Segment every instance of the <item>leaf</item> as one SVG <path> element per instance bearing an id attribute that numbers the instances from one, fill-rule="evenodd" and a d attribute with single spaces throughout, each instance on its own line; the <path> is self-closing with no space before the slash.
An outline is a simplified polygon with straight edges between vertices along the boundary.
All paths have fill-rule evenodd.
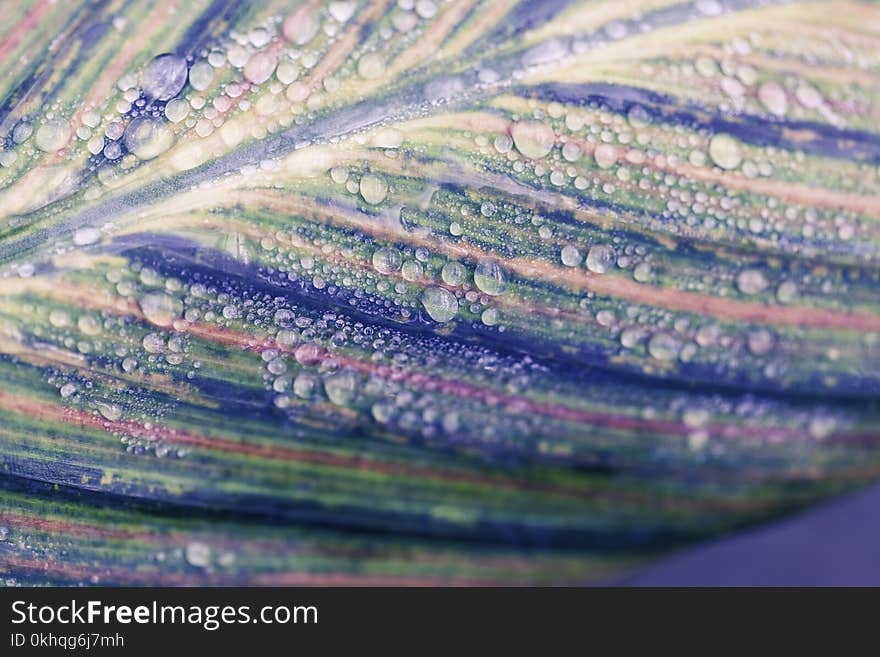
<path id="1" fill-rule="evenodd" d="M 0 568 L 9 583 L 114 584 L 551 584 L 602 581 L 668 550 L 782 514 L 874 479 L 878 472 L 878 267 L 877 6 L 859 2 L 435 2 L 215 2 L 178 4 L 13 3 L 0 39 L 0 361 Z"/>

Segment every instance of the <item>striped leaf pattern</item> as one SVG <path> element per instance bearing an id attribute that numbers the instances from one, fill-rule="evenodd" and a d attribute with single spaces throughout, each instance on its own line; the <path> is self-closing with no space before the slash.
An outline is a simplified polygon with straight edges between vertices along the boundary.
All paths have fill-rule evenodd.
<path id="1" fill-rule="evenodd" d="M 0 1 L 0 518 L 0 571 L 6 584 L 564 584 L 602 582 L 680 546 L 778 516 L 870 481 L 880 475 L 880 5 L 867 1 L 679 0 L 296 0 Z"/>

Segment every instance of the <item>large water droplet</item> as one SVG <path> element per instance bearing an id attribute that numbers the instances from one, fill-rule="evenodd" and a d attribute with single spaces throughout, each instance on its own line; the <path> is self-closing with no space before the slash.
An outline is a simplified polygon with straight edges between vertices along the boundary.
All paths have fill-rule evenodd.
<path id="1" fill-rule="evenodd" d="M 742 159 L 739 143 L 732 136 L 722 133 L 714 136 L 711 140 L 709 146 L 709 154 L 711 158 L 716 165 L 724 169 L 734 169 L 741 163 Z"/>
<path id="2" fill-rule="evenodd" d="M 521 121 L 514 124 L 511 128 L 511 136 L 518 151 L 527 158 L 534 159 L 540 159 L 549 154 L 555 142 L 555 134 L 551 127 L 543 123 L 532 121 Z"/>
<path id="3" fill-rule="evenodd" d="M 759 293 L 765 290 L 769 284 L 765 276 L 760 270 L 752 269 L 745 269 L 737 276 L 736 283 L 738 288 L 742 293 L 750 295 Z"/>
<path id="4" fill-rule="evenodd" d="M 184 58 L 174 54 L 167 53 L 158 56 L 151 61 L 142 75 L 141 86 L 145 95 L 149 98 L 161 101 L 166 101 L 176 96 L 183 88 L 186 83 L 188 74 L 186 62 Z"/>
<path id="5" fill-rule="evenodd" d="M 317 377 L 313 374 L 309 372 L 300 372 L 294 381 L 293 386 L 294 394 L 299 397 L 305 399 L 309 398 L 313 395 L 318 382 Z"/>
<path id="6" fill-rule="evenodd" d="M 168 102 L 164 111 L 166 118 L 173 123 L 178 123 L 183 120 L 188 116 L 190 109 L 190 105 L 185 99 L 175 99 Z"/>
<path id="7" fill-rule="evenodd" d="M 344 23 L 350 19 L 356 8 L 356 3 L 351 0 L 347 0 L 345 1 L 334 1 L 329 4 L 328 11 L 333 18 L 340 23 Z"/>
<path id="8" fill-rule="evenodd" d="M 375 79 L 381 77 L 385 70 L 385 66 L 384 62 L 380 56 L 374 53 L 367 53 L 358 60 L 357 70 L 360 76 L 365 79 Z"/>
<path id="9" fill-rule="evenodd" d="M 594 273 L 605 273 L 614 265 L 614 253 L 612 247 L 605 245 L 595 245 L 589 249 L 586 261 L 587 268 Z"/>
<path id="10" fill-rule="evenodd" d="M 351 403 L 355 396 L 357 389 L 357 380 L 352 372 L 347 371 L 343 371 L 327 377 L 324 381 L 324 387 L 327 395 L 331 402 L 341 406 L 345 406 Z"/>
<path id="11" fill-rule="evenodd" d="M 146 319 L 153 324 L 158 326 L 165 327 L 170 326 L 174 321 L 180 317 L 182 310 L 182 304 L 179 300 L 164 293 L 148 293 L 141 298 L 139 305 Z"/>
<path id="12" fill-rule="evenodd" d="M 121 418 L 122 413 L 121 409 L 115 404 L 100 403 L 96 405 L 99 412 L 106 420 L 113 422 Z"/>
<path id="13" fill-rule="evenodd" d="M 771 333 L 765 329 L 758 329 L 749 333 L 747 337 L 747 345 L 750 352 L 755 355 L 760 356 L 765 355 L 771 351 L 774 345 L 775 341 Z"/>
<path id="14" fill-rule="evenodd" d="M 614 145 L 608 144 L 601 144 L 594 150 L 594 158 L 598 166 L 603 169 L 609 168 L 617 162 L 619 155 L 618 150 Z"/>
<path id="15" fill-rule="evenodd" d="M 211 550 L 209 546 L 200 542 L 190 542 L 185 549 L 185 560 L 191 565 L 197 567 L 204 568 L 210 565 L 211 559 Z"/>
<path id="16" fill-rule="evenodd" d="M 457 315 L 458 307 L 458 303 L 454 295 L 444 288 L 436 287 L 429 287 L 421 294 L 421 301 L 427 313 L 434 321 L 442 323 L 447 322 Z"/>
<path id="17" fill-rule="evenodd" d="M 495 261 L 482 261 L 476 267 L 474 273 L 474 282 L 479 289 L 488 295 L 495 296 L 502 294 L 506 290 L 507 279 L 503 270 Z"/>
<path id="18" fill-rule="evenodd" d="M 193 88 L 199 91 L 203 91 L 207 89 L 213 80 L 214 74 L 214 69 L 207 61 L 198 61 L 193 64 L 189 72 L 189 81 Z"/>
<path id="19" fill-rule="evenodd" d="M 466 281 L 468 273 L 468 269 L 461 263 L 455 260 L 445 263 L 441 271 L 441 278 L 447 285 L 456 286 L 460 286 Z"/>
<path id="20" fill-rule="evenodd" d="M 69 141 L 71 134 L 71 129 L 68 122 L 60 119 L 53 119 L 43 124 L 36 130 L 35 140 L 36 146 L 41 150 L 48 152 L 55 152 L 66 146 Z"/>
<path id="21" fill-rule="evenodd" d="M 80 246 L 90 245 L 96 242 L 100 239 L 100 231 L 96 228 L 88 227 L 78 229 L 74 234 L 73 239 L 74 244 Z"/>
<path id="22" fill-rule="evenodd" d="M 579 250 L 572 245 L 566 245 L 561 250 L 560 257 L 563 264 L 568 267 L 577 267 L 582 261 L 582 256 Z"/>
<path id="23" fill-rule="evenodd" d="M 653 335 L 648 344 L 648 350 L 651 356 L 656 359 L 666 361 L 674 360 L 678 354 L 681 348 L 681 344 L 677 338 L 667 333 L 660 332 Z"/>
<path id="24" fill-rule="evenodd" d="M 759 87 L 757 92 L 758 98 L 767 111 L 777 116 L 784 116 L 787 111 L 787 99 L 785 90 L 781 85 L 775 82 L 766 82 Z"/>
<path id="25" fill-rule="evenodd" d="M 374 267 L 379 273 L 386 274 L 391 274 L 397 271 L 401 268 L 403 261 L 402 255 L 398 249 L 391 247 L 387 247 L 375 251 L 372 257 L 372 263 Z"/>
<path id="26" fill-rule="evenodd" d="M 381 203 L 387 197 L 388 187 L 386 182 L 380 177 L 373 174 L 367 174 L 362 177 L 359 188 L 361 195 L 367 203 L 374 205 Z"/>
<path id="27" fill-rule="evenodd" d="M 252 56 L 248 61 L 244 68 L 244 77 L 253 84 L 261 84 L 270 78 L 274 71 L 276 66 L 277 60 L 273 54 L 265 52 L 261 52 Z"/>
<path id="28" fill-rule="evenodd" d="M 133 120 L 124 133 L 124 142 L 127 149 L 141 160 L 152 159 L 170 148 L 174 141 L 174 136 L 171 130 L 164 122 L 146 117 L 140 117 Z"/>

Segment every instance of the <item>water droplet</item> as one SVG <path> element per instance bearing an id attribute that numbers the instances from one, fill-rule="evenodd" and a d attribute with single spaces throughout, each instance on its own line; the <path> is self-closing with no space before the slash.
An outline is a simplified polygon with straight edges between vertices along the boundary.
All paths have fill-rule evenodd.
<path id="1" fill-rule="evenodd" d="M 601 274 L 606 272 L 614 265 L 614 252 L 611 246 L 605 245 L 596 245 L 591 247 L 588 253 L 586 261 L 587 268 L 592 272 Z"/>
<path id="2" fill-rule="evenodd" d="M 565 143 L 562 149 L 562 154 L 564 159 L 569 162 L 576 162 L 581 158 L 582 152 L 580 147 L 575 143 L 570 141 Z"/>
<path id="3" fill-rule="evenodd" d="M 29 139 L 33 132 L 33 128 L 30 123 L 23 121 L 14 126 L 12 133 L 13 142 L 17 144 L 23 143 Z"/>
<path id="4" fill-rule="evenodd" d="M 99 334 L 101 330 L 101 324 L 99 320 L 90 315 L 82 315 L 78 320 L 77 325 L 79 330 L 86 335 L 93 336 Z"/>
<path id="5" fill-rule="evenodd" d="M 141 298 L 139 305 L 147 321 L 157 326 L 165 327 L 171 326 L 175 319 L 179 318 L 182 312 L 182 304 L 179 300 L 164 293 L 148 293 Z"/>
<path id="6" fill-rule="evenodd" d="M 576 267 L 581 264 L 583 257 L 579 250 L 575 247 L 571 245 L 566 245 L 561 250 L 560 257 L 563 264 L 568 267 Z"/>
<path id="7" fill-rule="evenodd" d="M 746 269 L 739 273 L 736 280 L 737 288 L 744 294 L 752 295 L 757 294 L 765 290 L 769 284 L 763 273 L 759 270 L 753 269 Z"/>
<path id="8" fill-rule="evenodd" d="M 162 353 L 165 349 L 165 342 L 162 336 L 156 333 L 151 333 L 144 336 L 142 343 L 143 348 L 149 353 Z"/>
<path id="9" fill-rule="evenodd" d="M 122 414 L 122 410 L 115 404 L 100 403 L 96 405 L 99 412 L 106 420 L 113 422 L 119 420 Z"/>
<path id="10" fill-rule="evenodd" d="M 433 18 L 437 11 L 437 4 L 432 0 L 418 0 L 415 8 L 417 13 L 421 18 L 428 19 Z"/>
<path id="11" fill-rule="evenodd" d="M 660 332 L 653 335 L 649 341 L 648 346 L 648 350 L 651 356 L 657 360 L 670 361 L 675 359 L 681 349 L 681 345 L 678 339 L 668 333 Z"/>
<path id="12" fill-rule="evenodd" d="M 738 167 L 742 160 L 742 157 L 738 141 L 728 134 L 721 133 L 712 137 L 709 146 L 709 154 L 714 163 L 721 168 L 729 170 Z"/>
<path id="13" fill-rule="evenodd" d="M 641 129 L 647 127 L 651 121 L 651 117 L 647 110 L 640 105 L 633 105 L 627 113 L 627 119 L 630 125 L 631 126 L 636 129 Z"/>
<path id="14" fill-rule="evenodd" d="M 798 286 L 792 281 L 783 281 L 776 290 L 776 299 L 781 303 L 791 303 L 798 297 Z"/>
<path id="15" fill-rule="evenodd" d="M 787 111 L 787 100 L 784 88 L 779 84 L 775 82 L 764 82 L 758 89 L 757 95 L 759 100 L 768 112 L 777 116 L 784 116 Z"/>
<path id="16" fill-rule="evenodd" d="M 306 44 L 314 38 L 320 27 L 320 23 L 316 14 L 303 13 L 302 11 L 294 10 L 287 18 L 283 25 L 283 33 L 286 38 L 293 43 L 301 46 Z"/>
<path id="17" fill-rule="evenodd" d="M 200 542 L 190 542 L 185 549 L 185 559 L 190 565 L 201 568 L 205 568 L 209 566 L 211 562 L 211 550 L 209 546 Z"/>
<path id="18" fill-rule="evenodd" d="M 502 268 L 494 261 L 490 261 L 486 260 L 479 263 L 474 271 L 474 282 L 479 289 L 490 296 L 496 296 L 501 294 L 505 291 L 507 283 L 507 278 Z"/>
<path id="19" fill-rule="evenodd" d="M 532 159 L 541 159 L 550 153 L 555 142 L 555 134 L 551 127 L 541 122 L 529 121 L 521 121 L 513 124 L 510 133 L 517 150 L 526 157 Z"/>
<path id="20" fill-rule="evenodd" d="M 445 263 L 441 271 L 441 278 L 447 285 L 454 286 L 460 286 L 466 281 L 468 273 L 468 269 L 461 263 L 455 260 Z"/>
<path id="21" fill-rule="evenodd" d="M 397 30 L 403 33 L 408 32 L 414 28 L 418 21 L 416 16 L 408 11 L 395 11 L 391 17 L 391 22 Z"/>
<path id="22" fill-rule="evenodd" d="M 331 375 L 324 379 L 324 388 L 327 395 L 332 403 L 342 406 L 346 406 L 351 403 L 355 396 L 357 389 L 357 380 L 354 374 L 348 371 L 344 371 Z"/>
<path id="23" fill-rule="evenodd" d="M 605 309 L 598 312 L 596 316 L 597 323 L 604 327 L 608 328 L 614 325 L 616 318 L 615 314 L 610 310 Z"/>
<path id="24" fill-rule="evenodd" d="M 295 396 L 305 399 L 312 397 L 318 382 L 316 376 L 308 372 L 299 373 L 293 383 L 293 389 Z"/>
<path id="25" fill-rule="evenodd" d="M 405 261 L 402 266 L 401 272 L 404 279 L 411 282 L 419 280 L 423 274 L 423 270 L 421 264 L 417 261 L 413 260 Z"/>
<path id="26" fill-rule="evenodd" d="M 78 246 L 83 246 L 92 244 L 96 242 L 100 239 L 100 232 L 97 228 L 87 227 L 78 229 L 74 234 L 73 239 L 74 244 Z"/>
<path id="27" fill-rule="evenodd" d="M 357 67 L 358 74 L 365 79 L 375 79 L 381 77 L 385 70 L 385 64 L 381 57 L 375 53 L 367 53 L 360 58 Z"/>
<path id="28" fill-rule="evenodd" d="M 335 183 L 339 184 L 343 184 L 347 182 L 349 177 L 349 170 L 345 167 L 334 167 L 330 169 L 330 174 L 331 178 Z"/>
<path id="29" fill-rule="evenodd" d="M 145 95 L 149 98 L 161 101 L 167 101 L 179 94 L 186 83 L 188 74 L 186 60 L 182 57 L 170 53 L 160 55 L 153 59 L 147 67 L 142 76 L 141 85 Z"/>
<path id="30" fill-rule="evenodd" d="M 52 310 L 49 315 L 49 321 L 51 325 L 57 328 L 61 328 L 69 325 L 70 321 L 69 315 L 64 310 Z"/>
<path id="31" fill-rule="evenodd" d="M 498 324 L 499 320 L 499 313 L 497 309 L 493 308 L 488 308 L 482 312 L 481 316 L 481 320 L 484 325 L 489 326 L 494 326 Z"/>
<path id="32" fill-rule="evenodd" d="M 124 132 L 124 142 L 127 149 L 141 160 L 149 160 L 168 150 L 174 144 L 174 136 L 172 132 L 164 122 L 146 117 L 140 117 L 133 120 Z"/>
<path id="33" fill-rule="evenodd" d="M 403 261 L 403 257 L 398 249 L 391 247 L 387 247 L 378 250 L 373 253 L 372 260 L 373 267 L 380 273 L 385 274 L 391 274 L 397 271 L 401 268 Z"/>
<path id="34" fill-rule="evenodd" d="M 385 200 L 388 192 L 388 186 L 385 180 L 374 174 L 367 174 L 362 177 L 359 188 L 362 197 L 368 204 L 376 205 Z"/>
<path id="35" fill-rule="evenodd" d="M 374 419 L 381 424 L 387 424 L 393 416 L 394 412 L 394 404 L 384 401 L 373 403 L 371 409 L 371 413 Z"/>
<path id="36" fill-rule="evenodd" d="M 622 346 L 629 349 L 633 348 L 641 341 L 644 336 L 644 333 L 642 329 L 635 327 L 631 327 L 623 330 L 620 335 L 620 341 Z"/>
<path id="37" fill-rule="evenodd" d="M 633 279 L 640 283 L 646 283 L 650 281 L 653 276 L 653 271 L 651 265 L 645 262 L 637 264 L 633 271 Z"/>
<path id="38" fill-rule="evenodd" d="M 825 439 L 833 433 L 837 427 L 837 423 L 835 419 L 831 417 L 816 417 L 811 419 L 808 425 L 808 433 L 814 438 L 820 440 Z"/>
<path id="39" fill-rule="evenodd" d="M 289 61 L 286 60 L 279 63 L 276 69 L 276 76 L 281 83 L 287 85 L 291 84 L 299 77 L 300 71 L 299 66 Z"/>
<path id="40" fill-rule="evenodd" d="M 292 347 L 299 341 L 299 335 L 297 331 L 289 329 L 282 329 L 277 332 L 275 339 L 278 344 L 284 347 Z"/>
<path id="41" fill-rule="evenodd" d="M 314 366 L 321 362 L 321 356 L 322 352 L 320 347 L 316 344 L 312 342 L 301 344 L 294 352 L 294 356 L 298 363 L 305 366 Z"/>
<path id="42" fill-rule="evenodd" d="M 188 116 L 190 109 L 190 105 L 185 99 L 175 99 L 168 102 L 165 108 L 164 113 L 167 119 L 173 123 L 178 123 L 183 120 Z"/>
<path id="43" fill-rule="evenodd" d="M 421 301 L 428 315 L 435 321 L 441 323 L 448 322 L 457 314 L 458 308 L 458 303 L 454 295 L 444 288 L 436 287 L 429 287 L 421 294 Z"/>
<path id="44" fill-rule="evenodd" d="M 283 358 L 273 358 L 267 365 L 267 370 L 272 374 L 276 375 L 280 375 L 287 371 L 287 364 Z"/>
<path id="45" fill-rule="evenodd" d="M 802 106 L 808 109 L 815 109 L 819 107 L 823 104 L 823 99 L 820 93 L 815 87 L 804 81 L 802 81 L 797 88 L 795 94 L 798 101 Z"/>
<path id="46" fill-rule="evenodd" d="M 617 162 L 619 155 L 618 150 L 614 145 L 608 144 L 602 144 L 597 146 L 594 152 L 594 157 L 598 166 L 603 169 L 609 168 Z"/>
<path id="47" fill-rule="evenodd" d="M 513 141 L 511 137 L 507 134 L 503 134 L 496 137 L 493 143 L 495 149 L 498 153 L 503 154 L 508 153 L 511 149 L 513 145 Z"/>
<path id="48" fill-rule="evenodd" d="M 189 70 L 189 81 L 194 90 L 203 91 L 209 88 L 213 80 L 214 74 L 214 68 L 208 61 L 196 61 Z"/>
<path id="49" fill-rule="evenodd" d="M 277 60 L 274 54 L 266 52 L 260 52 L 252 56 L 248 61 L 244 68 L 244 77 L 250 82 L 254 84 L 261 84 L 270 78 L 275 70 Z"/>
<path id="50" fill-rule="evenodd" d="M 337 1 L 331 2 L 328 8 L 328 12 L 334 19 L 340 23 L 345 23 L 351 18 L 356 8 L 356 3 L 350 0 L 346 1 Z"/>
<path id="51" fill-rule="evenodd" d="M 71 135 L 71 129 L 68 122 L 60 119 L 53 119 L 43 124 L 37 129 L 35 137 L 35 144 L 41 150 L 47 152 L 55 152 L 66 146 L 70 139 Z"/>
<path id="52" fill-rule="evenodd" d="M 748 335 L 747 343 L 749 351 L 753 354 L 759 356 L 765 355 L 771 351 L 775 342 L 771 333 L 765 329 L 758 329 L 760 330 L 751 331 Z"/>

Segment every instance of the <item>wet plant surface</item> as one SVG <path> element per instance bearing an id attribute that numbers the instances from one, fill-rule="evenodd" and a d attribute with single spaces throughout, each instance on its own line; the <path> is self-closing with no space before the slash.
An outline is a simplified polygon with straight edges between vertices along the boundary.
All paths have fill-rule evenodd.
<path id="1" fill-rule="evenodd" d="M 668 551 L 775 517 L 869 482 L 880 474 L 880 266 L 880 103 L 880 7 L 869 2 L 424 0 L 314 2 L 0 2 L 0 471 L 0 570 L 7 584 L 568 584 L 604 581 Z"/>

